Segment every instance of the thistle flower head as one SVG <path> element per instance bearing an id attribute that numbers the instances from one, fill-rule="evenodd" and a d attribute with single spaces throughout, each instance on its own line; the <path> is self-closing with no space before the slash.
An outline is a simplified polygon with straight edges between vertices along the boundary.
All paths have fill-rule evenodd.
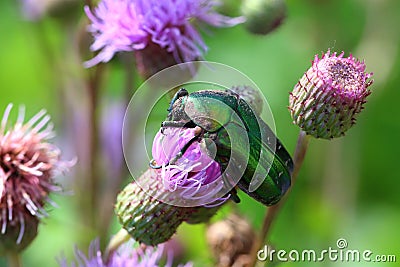
<path id="1" fill-rule="evenodd" d="M 355 124 L 357 114 L 361 112 L 366 101 L 367 96 L 371 93 L 368 87 L 374 82 L 369 79 L 373 74 L 365 72 L 366 67 L 365 63 L 358 60 L 351 55 L 346 58 L 343 53 L 338 55 L 329 51 L 320 58 L 316 55 L 311 67 L 295 86 L 293 91 L 290 95 L 289 103 L 289 107 L 294 123 L 300 127 L 308 134 L 318 138 L 330 139 L 342 136 L 351 126 Z"/>
<path id="2" fill-rule="evenodd" d="M 37 220 L 48 215 L 43 205 L 51 202 L 48 196 L 50 192 L 62 190 L 60 187 L 54 184 L 53 177 L 60 172 L 67 170 L 74 163 L 61 161 L 60 158 L 61 151 L 55 146 L 47 141 L 54 136 L 53 126 L 50 122 L 50 116 L 43 110 L 38 113 L 32 118 L 28 122 L 24 123 L 24 108 L 20 109 L 16 123 L 12 126 L 8 125 L 8 118 L 12 107 L 11 103 L 6 109 L 1 121 L 0 130 L 0 234 L 4 235 L 4 240 L 14 233 L 18 228 L 18 234 L 14 243 L 17 245 L 21 243 L 26 230 L 29 236 L 35 236 L 28 232 L 36 227 L 28 228 L 26 226 L 36 224 Z"/>
<path id="3" fill-rule="evenodd" d="M 115 212 L 122 227 L 138 242 L 153 246 L 168 241 L 176 231 L 180 224 L 184 222 L 190 214 L 191 210 L 187 208 L 170 205 L 159 200 L 159 198 L 166 199 L 172 194 L 163 187 L 160 178 L 160 170 L 156 170 L 150 168 L 140 176 L 136 181 L 129 184 L 118 194 L 115 206 Z"/>
<path id="4" fill-rule="evenodd" d="M 228 27 L 244 22 L 243 18 L 231 18 L 223 16 L 214 11 L 213 8 L 218 2 L 210 0 L 167 0 L 163 1 L 155 0 L 102 0 L 93 12 L 86 6 L 85 11 L 92 23 L 88 30 L 93 33 L 95 40 L 90 49 L 96 51 L 101 50 L 97 56 L 85 63 L 85 67 L 91 67 L 101 62 L 108 62 L 116 52 L 141 50 L 145 48 L 150 44 L 155 44 L 172 55 L 177 63 L 195 60 L 202 57 L 207 50 L 206 45 L 194 26 L 195 21 L 217 27 Z"/>
<path id="5" fill-rule="evenodd" d="M 221 176 L 221 167 L 215 160 L 211 158 L 205 144 L 204 140 L 200 139 L 192 142 L 196 135 L 197 128 L 164 128 L 163 132 L 158 132 L 154 140 L 152 153 L 154 159 L 157 164 L 162 166 L 161 176 L 162 182 L 165 188 L 170 191 L 179 194 L 178 198 L 181 203 L 195 199 L 197 204 L 204 205 L 210 203 L 220 202 L 222 204 L 227 198 L 216 197 L 224 185 Z M 190 144 L 184 152 L 183 150 L 189 144 Z M 177 156 L 183 152 L 182 156 Z"/>
<path id="6" fill-rule="evenodd" d="M 120 222 L 124 229 L 137 241 L 149 245 L 155 245 L 165 242 L 171 238 L 181 223 L 186 222 L 194 224 L 208 221 L 217 211 L 221 204 L 226 201 L 229 197 L 218 197 L 218 193 L 223 189 L 223 182 L 221 176 L 219 164 L 209 157 L 203 147 L 202 141 L 196 140 L 190 143 L 196 133 L 196 129 L 186 128 L 164 128 L 163 132 L 158 132 L 153 142 L 153 155 L 155 163 L 162 167 L 158 169 L 150 168 L 133 182 L 129 184 L 119 193 L 115 207 L 115 211 Z M 176 157 L 186 145 L 186 150 L 180 157 Z"/>
<path id="7" fill-rule="evenodd" d="M 94 240 L 90 245 L 87 257 L 82 251 L 75 249 L 76 258 L 78 263 L 76 266 L 74 263 L 70 267 L 129 267 L 133 266 L 138 267 L 171 267 L 173 258 L 169 258 L 167 263 L 161 266 L 160 261 L 163 257 L 164 245 L 161 245 L 155 248 L 153 247 L 146 247 L 145 249 L 139 248 L 134 249 L 132 240 L 123 245 L 115 252 L 111 256 L 107 262 L 103 261 L 102 253 L 99 247 L 99 240 Z M 63 258 L 60 262 L 60 267 L 68 267 L 67 261 Z M 179 267 L 192 267 L 191 263 L 177 265 Z"/>

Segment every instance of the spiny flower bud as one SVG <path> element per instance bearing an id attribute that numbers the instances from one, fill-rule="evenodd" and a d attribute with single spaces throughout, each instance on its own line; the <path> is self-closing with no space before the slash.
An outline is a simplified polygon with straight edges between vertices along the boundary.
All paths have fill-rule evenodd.
<path id="1" fill-rule="evenodd" d="M 199 223 L 207 221 L 214 215 L 219 205 L 225 202 L 228 198 L 220 198 L 215 196 L 221 189 L 223 185 L 219 164 L 215 161 L 202 149 L 201 142 L 191 142 L 181 157 L 175 158 L 188 143 L 193 140 L 195 129 L 166 128 L 158 132 L 153 143 L 153 155 L 155 164 L 160 164 L 159 169 L 155 166 L 151 167 L 135 181 L 127 186 L 118 196 L 115 210 L 121 224 L 135 240 L 148 245 L 155 245 L 169 240 L 181 223 L 185 221 L 189 223 Z"/>
<path id="2" fill-rule="evenodd" d="M 303 76 L 295 86 L 289 98 L 289 108 L 293 121 L 304 131 L 309 135 L 318 138 L 330 139 L 343 136 L 348 129 L 355 124 L 356 120 L 357 114 L 361 112 L 368 96 L 372 92 L 367 88 L 372 84 L 373 80 L 368 80 L 373 74 L 365 72 L 366 65 L 355 58 L 351 55 L 345 59 L 343 51 L 338 57 L 335 53 L 331 54 L 329 51 L 320 58 L 316 55 L 311 67 Z"/>
<path id="3" fill-rule="evenodd" d="M 256 237 L 253 229 L 247 220 L 236 214 L 230 214 L 226 219 L 214 223 L 209 226 L 206 233 L 207 238 L 207 242 L 217 261 L 217 266 L 221 267 L 234 266 L 248 266 L 250 258 L 247 256 L 251 250 Z M 240 261 L 243 264 L 239 264 Z"/>
<path id="4" fill-rule="evenodd" d="M 244 0 L 241 7 L 242 13 L 246 18 L 246 21 L 244 25 L 248 31 L 252 33 L 257 34 L 265 35 L 271 32 L 281 25 L 286 16 L 287 9 L 284 0 Z"/>
<path id="5" fill-rule="evenodd" d="M 48 196 L 50 192 L 57 191 L 61 191 L 60 187 L 54 184 L 53 177 L 57 174 L 65 171 L 74 164 L 72 162 L 65 162 L 60 160 L 60 150 L 54 145 L 46 141 L 54 136 L 53 126 L 50 122 L 50 116 L 46 115 L 46 111 L 42 110 L 26 123 L 24 125 L 24 109 L 21 108 L 15 125 L 11 126 L 8 125 L 8 118 L 12 107 L 11 103 L 6 109 L 0 125 L 0 232 L 1 236 L 0 247 L 10 250 L 19 251 L 28 245 L 36 235 L 38 219 L 47 216 L 44 206 L 47 202 L 51 203 Z"/>
<path id="6" fill-rule="evenodd" d="M 221 207 L 219 204 L 218 206 L 212 207 L 197 207 L 193 209 L 190 215 L 186 220 L 185 222 L 189 224 L 193 224 L 206 223 L 214 216 Z"/>
<path id="7" fill-rule="evenodd" d="M 162 202 L 152 196 L 167 197 L 172 193 L 163 187 L 160 172 L 162 171 L 149 168 L 138 180 L 127 185 L 119 194 L 117 198 L 117 203 L 115 207 L 116 213 L 121 224 L 136 241 L 149 245 L 156 245 L 165 242 L 171 238 L 180 224 L 190 216 L 190 208 L 173 206 Z"/>

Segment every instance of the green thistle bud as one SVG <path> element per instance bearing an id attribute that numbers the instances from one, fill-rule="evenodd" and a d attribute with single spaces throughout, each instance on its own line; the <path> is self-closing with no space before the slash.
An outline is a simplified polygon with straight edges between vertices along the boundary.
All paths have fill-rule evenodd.
<path id="1" fill-rule="evenodd" d="M 320 58 L 316 55 L 311 67 L 303 76 L 295 86 L 289 100 L 289 109 L 294 122 L 296 124 L 309 135 L 319 138 L 329 139 L 343 136 L 350 127 L 355 124 L 357 114 L 361 112 L 366 101 L 367 96 L 372 92 L 366 88 L 372 84 L 373 80 L 368 80 L 372 75 L 372 73 L 365 73 L 366 66 L 364 62 L 360 62 L 351 55 L 347 58 L 343 58 L 344 52 L 337 57 L 335 52 L 331 55 L 329 51 Z"/>
<path id="2" fill-rule="evenodd" d="M 217 206 L 215 207 L 196 207 L 192 209 L 192 211 L 191 215 L 187 218 L 185 222 L 189 224 L 193 224 L 206 223 L 214 216 L 221 207 L 222 206 Z"/>
<path id="3" fill-rule="evenodd" d="M 191 212 L 191 208 L 180 207 L 166 204 L 156 198 L 168 199 L 174 193 L 164 188 L 159 173 L 162 170 L 148 169 L 137 181 L 129 184 L 119 193 L 115 207 L 115 211 L 118 217 L 119 222 L 123 227 L 136 241 L 149 245 L 156 245 L 164 242 L 170 239 L 180 224 L 187 219 Z"/>
<path id="4" fill-rule="evenodd" d="M 245 27 L 250 33 L 265 35 L 271 32 L 281 25 L 286 16 L 287 9 L 284 0 L 244 0 L 241 7 L 243 15 L 246 17 Z"/>

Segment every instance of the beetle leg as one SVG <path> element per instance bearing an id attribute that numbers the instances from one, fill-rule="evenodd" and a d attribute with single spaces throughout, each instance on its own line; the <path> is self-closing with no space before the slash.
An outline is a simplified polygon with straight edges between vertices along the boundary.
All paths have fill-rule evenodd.
<path id="1" fill-rule="evenodd" d="M 164 131 L 166 127 L 177 128 L 194 128 L 198 127 L 195 123 L 191 121 L 187 122 L 181 121 L 165 121 L 161 123 L 161 133 L 164 134 Z"/>
<path id="2" fill-rule="evenodd" d="M 230 198 L 233 202 L 237 203 L 241 203 L 239 202 L 241 201 L 237 194 L 237 192 L 236 187 L 234 187 L 230 190 L 229 194 L 230 192 Z M 223 176 L 223 180 L 228 186 L 230 183 L 230 182 L 224 178 L 226 178 L 226 176 Z"/>
<path id="3" fill-rule="evenodd" d="M 163 128 L 167 127 L 180 128 L 186 126 L 187 122 L 181 121 L 165 121 L 161 123 L 161 127 Z"/>
<path id="4" fill-rule="evenodd" d="M 236 188 L 232 188 L 232 190 L 230 192 L 231 196 L 230 197 L 231 200 L 236 203 L 240 203 L 241 201 L 237 194 Z"/>

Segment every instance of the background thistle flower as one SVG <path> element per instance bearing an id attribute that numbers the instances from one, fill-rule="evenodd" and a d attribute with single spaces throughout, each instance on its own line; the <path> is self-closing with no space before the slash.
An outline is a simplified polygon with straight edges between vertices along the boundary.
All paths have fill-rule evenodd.
<path id="1" fill-rule="evenodd" d="M 318 138 L 330 139 L 342 136 L 356 121 L 357 114 L 361 112 L 366 101 L 367 96 L 371 93 L 368 87 L 372 84 L 373 80 L 368 80 L 373 74 L 365 72 L 366 65 L 355 58 L 351 55 L 345 59 L 343 51 L 338 57 L 335 53 L 331 54 L 329 51 L 320 58 L 316 55 L 311 67 L 303 76 L 295 86 L 289 98 L 289 108 L 293 121 L 304 131 L 308 134 Z"/>
<path id="2" fill-rule="evenodd" d="M 16 123 L 12 126 L 8 126 L 8 118 L 12 107 L 11 103 L 6 109 L 1 122 L 0 131 L 0 215 L 1 239 L 0 243 L 9 245 L 4 249 L 21 250 L 36 236 L 36 231 L 38 219 L 47 216 L 44 205 L 51 202 L 48 197 L 49 193 L 55 191 L 61 191 L 60 187 L 54 184 L 53 178 L 57 173 L 65 171 L 74 163 L 66 162 L 60 160 L 61 151 L 56 146 L 46 141 L 54 136 L 53 126 L 50 122 L 50 116 L 43 110 L 36 114 L 34 117 L 24 124 L 24 108 L 20 109 Z M 30 240 L 23 239 L 25 233 L 32 239 Z M 18 228 L 18 235 L 15 234 Z M 9 242 L 11 238 L 13 242 Z"/>
<path id="3" fill-rule="evenodd" d="M 148 47 L 154 52 L 154 45 L 166 51 L 161 53 L 153 53 L 153 56 L 162 55 L 161 60 L 156 61 L 161 69 L 177 63 L 190 61 L 202 58 L 208 48 L 194 26 L 194 22 L 207 24 L 216 27 L 229 27 L 243 22 L 244 18 L 230 18 L 219 14 L 213 9 L 217 1 L 205 0 L 182 0 L 176 1 L 168 0 L 164 1 L 152 0 L 102 0 L 93 12 L 86 6 L 85 11 L 92 23 L 88 30 L 93 33 L 95 40 L 91 47 L 94 52 L 100 50 L 98 55 L 85 63 L 85 67 L 91 67 L 101 62 L 108 62 L 115 53 L 123 51 L 140 51 Z M 144 58 L 140 55 L 143 66 L 148 68 Z M 153 71 L 148 70 L 146 76 L 150 75 Z"/>
<path id="4" fill-rule="evenodd" d="M 128 241 L 112 254 L 107 262 L 103 258 L 99 244 L 99 240 L 94 240 L 90 245 L 87 257 L 84 253 L 77 249 L 75 250 L 76 258 L 78 262 L 78 265 L 72 264 L 71 267 L 126 267 L 130 266 L 135 267 L 160 267 L 160 260 L 162 259 L 164 250 L 164 244 L 154 248 L 153 247 L 139 248 L 134 249 L 132 240 Z M 62 259 L 59 263 L 60 267 L 67 267 L 69 266 L 66 260 Z M 169 257 L 167 262 L 163 267 L 172 267 L 172 258 Z M 177 267 L 192 267 L 192 263 L 179 264 Z"/>

